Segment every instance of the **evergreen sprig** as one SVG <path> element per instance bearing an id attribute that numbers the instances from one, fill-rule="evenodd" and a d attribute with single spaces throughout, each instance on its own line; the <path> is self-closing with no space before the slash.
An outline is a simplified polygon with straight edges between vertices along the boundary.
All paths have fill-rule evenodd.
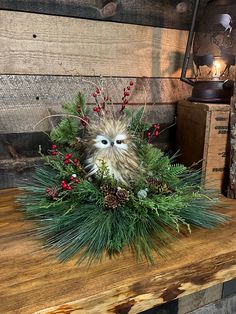
<path id="1" fill-rule="evenodd" d="M 67 260 L 79 253 L 78 263 L 86 260 L 90 263 L 96 260 L 101 260 L 105 253 L 113 258 L 127 247 L 136 255 L 137 259 L 145 258 L 151 263 L 155 261 L 155 253 L 162 256 L 167 252 L 169 243 L 175 239 L 183 230 L 191 232 L 191 227 L 212 228 L 224 222 L 228 218 L 209 210 L 216 202 L 209 192 L 203 190 L 200 185 L 200 173 L 182 165 L 173 163 L 173 159 L 154 146 L 150 145 L 144 136 L 144 132 L 151 126 L 143 121 L 143 108 L 137 111 L 132 118 L 127 108 L 122 112 L 131 118 L 130 132 L 136 134 L 135 139 L 136 149 L 140 162 L 140 173 L 130 187 L 123 186 L 112 177 L 108 175 L 107 165 L 102 162 L 96 177 L 91 180 L 87 179 L 83 163 L 83 151 L 76 146 L 76 138 L 82 131 L 84 126 L 80 122 L 80 118 L 86 119 L 88 112 L 84 96 L 79 93 L 74 102 L 66 104 L 63 108 L 65 115 L 51 134 L 51 138 L 56 144 L 48 156 L 42 155 L 44 162 L 44 166 L 37 169 L 33 177 L 33 181 L 30 186 L 25 187 L 26 193 L 20 196 L 19 200 L 22 205 L 22 209 L 26 214 L 27 218 L 35 220 L 40 237 L 44 240 L 44 247 L 58 250 L 59 259 L 63 261 Z M 121 190 L 125 197 L 121 202 L 117 197 L 116 193 Z M 106 197 L 110 197 L 110 202 L 114 201 L 113 207 L 106 207 Z"/>

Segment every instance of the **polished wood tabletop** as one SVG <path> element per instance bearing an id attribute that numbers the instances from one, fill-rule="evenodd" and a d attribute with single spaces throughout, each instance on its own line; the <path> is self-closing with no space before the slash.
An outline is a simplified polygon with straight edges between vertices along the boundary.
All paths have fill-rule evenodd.
<path id="1" fill-rule="evenodd" d="M 171 252 L 166 259 L 157 258 L 155 266 L 148 265 L 145 261 L 137 262 L 130 252 L 126 252 L 115 260 L 106 259 L 89 267 L 85 264 L 77 267 L 74 259 L 66 263 L 60 263 L 52 252 L 42 249 L 41 243 L 31 231 L 34 227 L 33 223 L 24 219 L 24 214 L 18 210 L 15 198 L 19 193 L 18 189 L 0 190 L 0 313 L 45 314 L 66 314 L 84 313 L 88 314 L 121 313 L 137 313 L 157 305 L 206 288 L 236 277 L 236 200 L 222 198 L 220 208 L 215 209 L 229 215 L 233 218 L 224 225 L 214 230 L 193 229 L 191 236 L 182 237 L 171 246 Z"/>

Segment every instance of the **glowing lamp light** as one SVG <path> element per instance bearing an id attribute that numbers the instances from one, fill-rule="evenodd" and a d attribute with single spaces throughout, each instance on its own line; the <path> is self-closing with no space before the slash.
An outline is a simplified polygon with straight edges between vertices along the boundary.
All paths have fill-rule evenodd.
<path id="1" fill-rule="evenodd" d="M 199 4 L 200 0 L 196 0 L 194 10 L 191 27 L 188 38 L 183 65 L 181 76 L 181 80 L 193 86 L 191 101 L 202 102 L 229 103 L 230 99 L 233 94 L 233 90 L 235 77 L 235 60 L 236 50 L 235 46 L 236 34 L 236 0 L 209 0 L 204 10 L 203 16 L 197 20 L 201 21 L 197 26 L 196 23 Z M 187 78 L 186 75 L 188 68 L 192 68 L 193 78 Z"/>

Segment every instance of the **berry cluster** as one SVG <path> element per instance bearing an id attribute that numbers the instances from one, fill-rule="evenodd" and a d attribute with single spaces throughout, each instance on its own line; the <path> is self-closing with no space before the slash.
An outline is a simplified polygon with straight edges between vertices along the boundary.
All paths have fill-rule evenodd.
<path id="1" fill-rule="evenodd" d="M 73 187 L 79 183 L 80 183 L 80 179 L 79 178 L 78 179 L 76 174 L 72 174 L 69 179 L 71 181 L 67 182 L 65 181 L 67 180 L 62 180 L 61 183 L 60 188 L 51 188 L 47 187 L 45 190 L 47 197 L 51 198 L 52 200 L 56 200 L 58 196 L 61 189 L 65 191 L 65 190 L 70 191 L 74 188 Z"/>
<path id="2" fill-rule="evenodd" d="M 70 163 L 71 161 L 72 154 L 71 153 L 67 153 L 64 158 L 64 164 L 66 164 L 66 165 Z"/>
<path id="3" fill-rule="evenodd" d="M 71 163 L 72 164 L 77 167 L 79 166 L 79 162 L 78 158 L 74 158 L 73 160 L 71 159 L 72 155 L 71 153 L 67 153 L 64 157 L 64 161 L 63 161 L 65 165 L 67 165 Z"/>
<path id="4" fill-rule="evenodd" d="M 160 129 L 160 125 L 156 124 L 153 124 L 151 128 L 152 129 L 147 132 L 147 136 L 149 139 L 153 136 L 158 137 L 159 135 Z"/>
<path id="5" fill-rule="evenodd" d="M 72 189 L 74 185 L 80 183 L 80 179 L 78 179 L 76 174 L 72 174 L 70 177 L 70 182 L 66 182 L 66 180 L 62 180 L 61 183 L 61 188 L 64 190 L 68 190 L 68 191 L 72 190 Z"/>
<path id="6" fill-rule="evenodd" d="M 68 153 L 64 155 L 60 152 L 57 150 L 57 146 L 54 144 L 53 143 L 51 150 L 51 155 L 56 156 L 54 155 L 58 155 L 62 157 L 63 158 L 63 162 L 65 165 L 72 164 L 76 167 L 79 167 L 79 162 L 78 158 L 74 158 L 72 161 L 71 157 L 72 159 L 72 153 Z"/>
<path id="7" fill-rule="evenodd" d="M 95 92 L 92 95 L 94 98 L 96 102 L 96 106 L 93 109 L 93 111 L 99 114 L 102 109 L 106 109 L 105 108 L 107 102 L 111 102 L 112 100 L 108 97 L 104 96 L 101 90 L 97 87 Z M 101 98 L 101 100 L 99 103 L 98 96 L 102 97 Z"/>
<path id="8" fill-rule="evenodd" d="M 131 89 L 134 84 L 134 82 L 132 81 L 130 81 L 128 86 L 125 88 L 124 89 L 124 93 L 122 99 L 123 102 L 121 107 L 120 112 L 122 112 L 126 107 L 126 106 L 129 102 L 128 98 L 131 94 L 130 89 L 131 91 Z"/>
<path id="9" fill-rule="evenodd" d="M 104 95 L 102 90 L 97 87 L 96 90 L 92 95 L 94 98 L 96 102 L 96 106 L 93 109 L 93 111 L 99 114 L 100 114 L 101 110 L 104 110 L 106 106 L 106 104 L 110 104 L 112 103 L 112 99 L 107 96 Z M 125 108 L 126 106 L 129 102 L 128 98 L 130 97 L 131 93 L 131 89 L 134 84 L 134 82 L 132 81 L 130 81 L 128 86 L 125 89 L 124 87 L 124 91 L 122 99 L 122 105 L 120 111 L 121 113 Z M 99 95 L 101 99 L 100 103 L 99 101 Z"/>
<path id="10" fill-rule="evenodd" d="M 57 155 L 58 154 L 57 147 L 55 144 L 53 144 L 51 150 L 51 154 L 53 155 Z"/>

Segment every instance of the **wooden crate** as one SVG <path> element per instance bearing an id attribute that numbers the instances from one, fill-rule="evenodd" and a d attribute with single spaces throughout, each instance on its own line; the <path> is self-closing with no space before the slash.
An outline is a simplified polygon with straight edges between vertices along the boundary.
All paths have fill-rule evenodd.
<path id="1" fill-rule="evenodd" d="M 177 110 L 177 144 L 180 151 L 179 161 L 190 167 L 193 163 L 198 163 L 197 167 L 202 167 L 202 182 L 205 188 L 215 189 L 220 192 L 224 192 L 227 184 L 229 155 L 229 110 L 230 106 L 227 104 L 216 104 L 189 102 L 190 101 L 183 100 L 178 103 Z"/>

